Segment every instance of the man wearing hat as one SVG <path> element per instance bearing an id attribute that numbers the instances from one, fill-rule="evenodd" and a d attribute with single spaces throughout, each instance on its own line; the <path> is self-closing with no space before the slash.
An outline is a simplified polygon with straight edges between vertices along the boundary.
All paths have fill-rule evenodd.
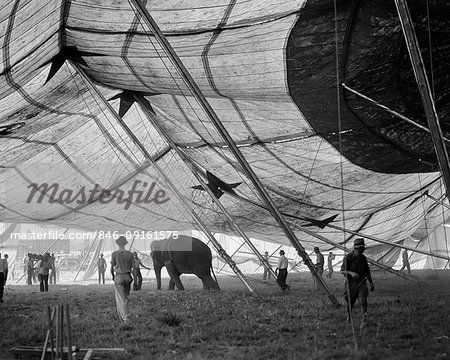
<path id="1" fill-rule="evenodd" d="M 319 248 L 318 247 L 314 247 L 314 252 L 316 255 L 316 262 L 314 265 L 318 276 L 322 277 L 322 276 L 324 269 L 324 257 Z M 314 277 L 315 283 L 316 281 L 316 286 L 318 290 L 320 289 L 317 281 Z"/>
<path id="2" fill-rule="evenodd" d="M 275 271 L 275 273 L 277 276 L 277 283 L 283 291 L 291 289 L 290 288 L 290 286 L 286 284 L 288 261 L 286 257 L 285 258 L 285 254 L 284 250 L 280 250 L 279 254 L 280 254 L 277 267 Z"/>
<path id="3" fill-rule="evenodd" d="M 98 274 L 98 278 L 99 284 L 105 284 L 105 274 L 107 267 L 107 263 L 104 257 L 103 253 L 100 253 L 100 256 L 97 261 Z"/>
<path id="4" fill-rule="evenodd" d="M 368 264 L 367 259 L 363 254 L 365 247 L 364 238 L 357 238 L 354 242 L 354 247 L 353 251 L 345 256 L 340 272 L 346 276 L 346 280 L 344 294 L 345 301 L 347 302 L 347 315 L 348 313 L 347 321 L 350 321 L 352 309 L 357 299 L 358 299 L 362 309 L 362 316 L 364 320 L 366 316 L 368 303 L 367 304 L 368 290 L 366 280 L 368 280 L 370 287 L 370 291 L 374 291 L 375 288 L 373 282 Z"/>
<path id="5" fill-rule="evenodd" d="M 115 288 L 115 296 L 118 315 L 122 322 L 127 325 L 129 324 L 129 297 L 132 280 L 131 274 L 133 255 L 130 251 L 125 250 L 125 246 L 128 242 L 124 236 L 120 236 L 115 242 L 119 246 L 119 250 L 113 252 L 111 256 L 111 265 L 110 269 Z"/>

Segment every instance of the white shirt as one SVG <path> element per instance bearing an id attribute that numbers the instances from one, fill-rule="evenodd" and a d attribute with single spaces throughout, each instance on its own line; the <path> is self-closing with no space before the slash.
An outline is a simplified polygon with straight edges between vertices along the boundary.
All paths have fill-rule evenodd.
<path id="1" fill-rule="evenodd" d="M 287 269 L 288 265 L 288 261 L 286 257 L 283 255 L 281 255 L 278 261 L 278 265 L 277 268 L 280 269 Z"/>

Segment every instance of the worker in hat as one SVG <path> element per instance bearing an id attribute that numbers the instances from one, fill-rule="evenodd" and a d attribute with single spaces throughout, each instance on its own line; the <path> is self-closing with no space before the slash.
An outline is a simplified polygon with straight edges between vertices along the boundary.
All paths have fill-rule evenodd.
<path id="1" fill-rule="evenodd" d="M 280 254 L 277 267 L 275 271 L 275 273 L 277 276 L 277 283 L 280 287 L 282 291 L 289 290 L 290 286 L 286 284 L 286 280 L 288 272 L 287 271 L 288 265 L 288 261 L 286 257 L 285 258 L 285 254 L 284 250 L 280 250 L 279 254 Z"/>
<path id="2" fill-rule="evenodd" d="M 368 304 L 367 300 L 369 292 L 367 285 L 367 280 L 370 285 L 370 291 L 374 291 L 375 288 L 373 282 L 368 264 L 367 259 L 363 254 L 365 247 L 364 238 L 357 238 L 354 242 L 353 251 L 345 256 L 340 272 L 345 275 L 346 279 L 344 294 L 345 301 L 347 302 L 347 315 L 348 313 L 347 321 L 351 321 L 351 317 L 353 306 L 358 298 L 362 311 L 362 315 L 363 321 L 366 317 Z"/>
<path id="3" fill-rule="evenodd" d="M 107 263 L 102 252 L 100 255 L 97 261 L 98 277 L 99 284 L 105 284 L 105 275 L 107 267 Z"/>
<path id="4" fill-rule="evenodd" d="M 115 288 L 115 295 L 117 311 L 120 319 L 125 325 L 129 326 L 129 297 L 131 285 L 133 280 L 131 274 L 133 256 L 132 252 L 125 250 L 125 246 L 128 242 L 124 236 L 120 236 L 116 241 L 116 243 L 119 247 L 119 249 L 113 252 L 111 256 L 111 265 L 110 269 Z"/>
<path id="5" fill-rule="evenodd" d="M 318 247 L 314 247 L 314 252 L 316 255 L 316 262 L 314 265 L 315 268 L 318 276 L 322 278 L 322 276 L 324 269 L 324 257 L 319 248 Z M 320 290 L 318 281 L 314 278 L 314 280 L 316 283 L 317 290 Z"/>

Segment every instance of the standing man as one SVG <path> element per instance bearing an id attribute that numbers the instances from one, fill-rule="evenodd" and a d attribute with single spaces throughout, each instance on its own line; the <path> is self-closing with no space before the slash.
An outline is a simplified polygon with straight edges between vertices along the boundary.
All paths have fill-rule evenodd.
<path id="1" fill-rule="evenodd" d="M 5 277 L 4 281 L 5 287 L 6 285 L 8 275 L 9 267 L 8 260 L 9 256 L 8 254 L 4 254 L 4 260 L 6 267 Z"/>
<path id="2" fill-rule="evenodd" d="M 50 258 L 53 264 L 52 268 L 50 268 L 49 279 L 49 284 L 56 284 L 57 280 L 57 276 L 56 259 L 54 253 L 50 255 Z"/>
<path id="3" fill-rule="evenodd" d="M 44 255 L 28 254 L 30 261 L 33 259 L 40 260 L 38 268 L 38 277 L 40 284 L 40 292 L 48 292 L 48 286 L 49 276 L 50 270 L 54 270 L 54 263 L 50 253 L 46 252 Z"/>
<path id="4" fill-rule="evenodd" d="M 105 273 L 107 268 L 107 264 L 105 259 L 103 253 L 101 253 L 97 263 L 98 273 L 98 278 L 99 284 L 105 284 Z"/>
<path id="5" fill-rule="evenodd" d="M 0 256 L 0 303 L 2 303 L 4 302 L 3 298 L 4 292 L 4 287 L 6 282 L 8 270 L 8 266 L 7 261 L 6 261 L 3 259 L 1 259 L 1 253 Z"/>
<path id="6" fill-rule="evenodd" d="M 28 254 L 26 262 L 27 276 L 27 284 L 29 285 L 33 285 L 31 284 L 36 282 L 34 262 L 30 254 Z"/>
<path id="7" fill-rule="evenodd" d="M 271 274 L 270 272 L 264 264 L 260 264 L 263 265 L 264 270 L 263 277 L 263 281 L 266 281 L 266 279 L 271 279 Z M 269 253 L 266 251 L 265 250 L 264 256 L 264 260 L 266 264 L 266 265 L 270 266 L 269 259 Z"/>
<path id="8" fill-rule="evenodd" d="M 52 259 L 49 253 L 47 252 L 42 256 L 38 256 L 38 260 L 39 258 L 41 260 L 39 266 L 38 278 L 40 283 L 40 292 L 48 292 L 49 277 L 50 271 L 54 271 L 54 264 Z"/>
<path id="9" fill-rule="evenodd" d="M 323 254 L 321 254 L 320 250 L 318 247 L 314 247 L 314 251 L 316 255 L 316 262 L 314 265 L 318 276 L 322 278 L 322 276 L 324 269 L 324 258 Z M 318 282 L 315 280 L 317 289 L 318 290 L 320 289 L 319 286 Z"/>
<path id="10" fill-rule="evenodd" d="M 331 279 L 332 277 L 333 272 L 334 272 L 333 268 L 333 264 L 332 263 L 335 258 L 335 254 L 334 256 L 333 252 L 329 252 L 328 259 L 327 257 L 328 272 L 327 277 Z"/>
<path id="11" fill-rule="evenodd" d="M 410 266 L 408 253 L 406 249 L 405 249 L 402 254 L 402 258 L 403 264 L 401 269 L 399 270 L 402 271 L 406 268 L 407 268 L 408 272 L 408 274 L 411 274 L 411 271 Z"/>
<path id="12" fill-rule="evenodd" d="M 351 315 L 353 307 L 358 298 L 362 309 L 362 317 L 364 321 L 366 317 L 368 304 L 367 300 L 369 292 L 366 281 L 368 281 L 370 285 L 370 291 L 374 291 L 375 288 L 373 282 L 368 264 L 367 259 L 363 254 L 365 247 L 364 238 L 356 238 L 354 242 L 354 247 L 353 251 L 345 256 L 340 272 L 345 275 L 346 279 L 344 294 L 345 301 L 347 302 L 347 321 L 351 321 Z"/>
<path id="13" fill-rule="evenodd" d="M 277 283 L 283 291 L 291 289 L 290 288 L 290 286 L 286 284 L 288 261 L 286 257 L 285 258 L 285 254 L 284 250 L 280 250 L 279 255 L 280 253 L 280 259 L 279 257 L 277 268 L 276 267 L 275 273 L 277 276 Z"/>
<path id="14" fill-rule="evenodd" d="M 133 258 L 133 254 L 129 251 L 125 250 L 125 246 L 128 242 L 124 236 L 120 236 L 115 242 L 119 246 L 118 250 L 113 252 L 111 258 L 111 265 L 110 269 L 115 288 L 115 295 L 117 311 L 120 319 L 125 325 L 129 325 L 129 297 L 132 280 L 131 274 Z"/>
<path id="15" fill-rule="evenodd" d="M 148 270 L 150 270 L 150 268 L 146 267 L 138 256 L 137 252 L 133 252 L 133 258 L 132 271 L 134 280 L 133 285 L 133 290 L 138 291 L 136 290 L 141 290 L 142 284 L 142 275 L 140 270 L 140 266 Z"/>

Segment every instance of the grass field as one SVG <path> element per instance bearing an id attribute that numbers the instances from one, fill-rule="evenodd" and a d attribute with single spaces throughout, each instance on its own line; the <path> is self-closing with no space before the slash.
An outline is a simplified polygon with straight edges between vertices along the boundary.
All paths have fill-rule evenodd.
<path id="1" fill-rule="evenodd" d="M 413 272 L 413 278 L 424 283 L 416 284 L 387 273 L 377 272 L 373 273 L 376 290 L 369 297 L 369 316 L 366 323 L 361 327 L 359 307 L 355 309 L 353 326 L 346 322 L 345 307 L 333 308 L 327 297 L 316 291 L 309 274 L 290 274 L 287 278 L 292 290 L 283 294 L 275 283 L 265 284 L 259 281 L 251 281 L 260 296 L 250 295 L 239 280 L 233 277 L 219 277 L 221 292 L 209 292 L 201 290 L 201 283 L 196 277 L 182 277 L 186 291 L 156 291 L 154 281 L 145 281 L 142 290 L 131 294 L 132 329 L 121 328 L 115 308 L 113 283 L 102 285 L 52 285 L 48 293 L 40 293 L 38 285 L 26 286 L 8 285 L 5 291 L 5 303 L 0 304 L 0 359 L 14 359 L 11 348 L 15 346 L 43 346 L 47 328 L 47 306 L 69 304 L 74 344 L 82 348 L 124 348 L 125 352 L 94 353 L 96 359 L 104 359 L 450 359 L 450 271 L 426 272 Z M 326 280 L 338 298 L 342 303 L 343 277 L 336 273 L 332 280 Z M 162 279 L 166 288 L 168 279 Z"/>

